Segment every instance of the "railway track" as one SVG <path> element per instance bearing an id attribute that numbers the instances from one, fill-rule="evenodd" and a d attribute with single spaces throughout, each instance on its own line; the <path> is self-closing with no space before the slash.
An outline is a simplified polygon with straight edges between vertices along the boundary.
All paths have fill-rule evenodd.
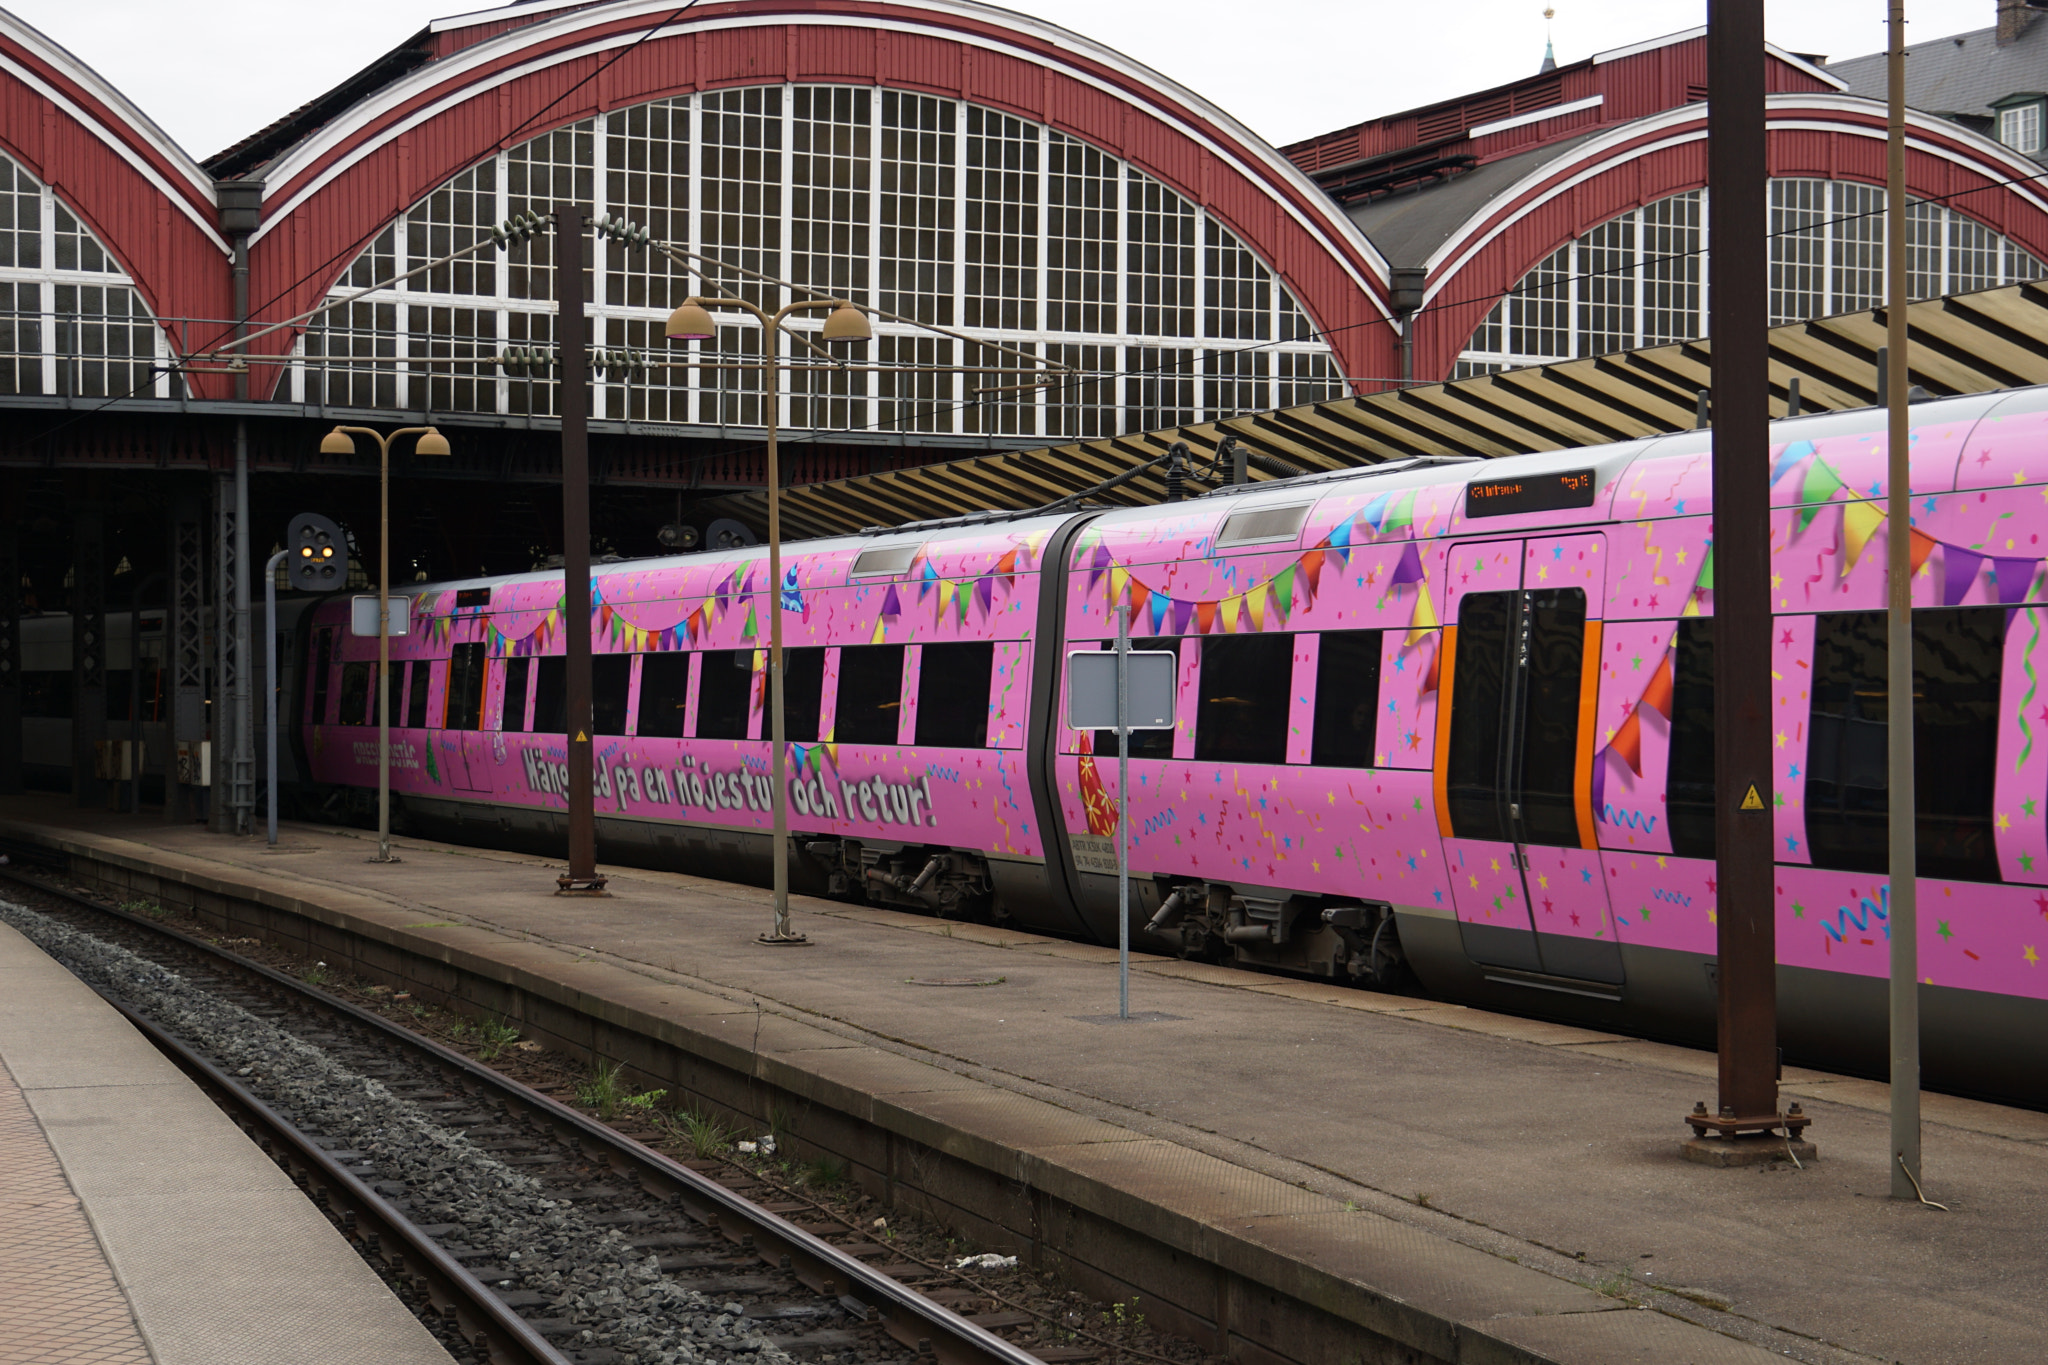
<path id="1" fill-rule="evenodd" d="M 943 1361 L 943 1365 L 1051 1365 L 1093 1357 L 1087 1348 L 1007 1340 L 1035 1323 L 1031 1313 L 962 1314 L 904 1281 L 933 1275 L 922 1263 L 887 1265 L 893 1251 L 732 1166 L 680 1163 L 497 1071 L 318 988 L 227 949 L 8 868 L 0 868 L 0 893 L 103 945 L 47 943 L 207 1092 L 289 1173 L 446 1342 L 494 1365 L 602 1365 L 623 1360 L 691 1362 L 780 1355 L 850 1365 Z M 626 1265 L 626 1280 L 609 1284 L 593 1268 L 592 1245 Z M 492 1213 L 472 1191 L 497 1183 L 511 1213 Z M 399 1115 L 355 1112 L 382 1094 L 407 1108 Z M 308 1084 L 299 1047 L 317 1048 L 327 1061 Z M 178 973 L 181 983 L 158 981 L 122 951 Z M 193 990 L 220 1004 L 168 1001 L 166 990 Z M 229 1032 L 224 1040 L 197 1026 L 218 1012 Z M 408 1153 L 393 1132 L 419 1137 L 429 1156 Z M 272 1026 L 293 1040 L 287 1047 L 265 1041 Z"/>

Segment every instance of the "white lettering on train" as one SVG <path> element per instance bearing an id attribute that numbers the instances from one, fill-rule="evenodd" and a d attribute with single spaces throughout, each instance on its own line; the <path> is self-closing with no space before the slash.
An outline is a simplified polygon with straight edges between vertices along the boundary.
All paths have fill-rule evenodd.
<path id="1" fill-rule="evenodd" d="M 615 792 L 630 801 L 711 811 L 736 810 L 764 813 L 771 809 L 770 778 L 743 767 L 724 770 L 698 766 L 692 758 L 679 767 L 600 763 L 594 766 L 595 795 L 608 798 Z M 853 818 L 879 824 L 935 825 L 937 821 L 928 776 L 902 784 L 878 778 L 834 783 L 819 775 L 797 772 L 787 780 L 791 805 L 801 815 L 823 819 Z M 540 750 L 528 747 L 521 756 L 529 791 L 566 800 L 569 784 L 568 762 L 549 758 Z"/>

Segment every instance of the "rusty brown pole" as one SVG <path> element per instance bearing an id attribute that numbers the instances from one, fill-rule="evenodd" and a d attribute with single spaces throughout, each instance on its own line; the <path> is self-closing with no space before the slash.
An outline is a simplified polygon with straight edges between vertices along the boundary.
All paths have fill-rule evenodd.
<path id="1" fill-rule="evenodd" d="M 1888 520 L 1887 603 L 1888 702 L 1889 908 L 1890 1135 L 1894 1154 L 1889 1189 L 1894 1198 L 1922 1201 L 1921 1066 L 1917 955 L 1917 843 L 1912 622 L 1910 519 L 1909 409 L 1910 389 L 1905 162 L 1905 17 L 1903 0 L 1892 0 L 1889 7 L 1887 205 Z"/>
<path id="2" fill-rule="evenodd" d="M 1777 1116 L 1776 987 L 1772 768 L 1768 703 L 1770 689 L 1768 287 L 1764 0 L 1710 0 L 1708 11 L 1709 116 L 1708 227 L 1712 393 L 1717 898 L 1719 1117 L 1757 1132 Z"/>
<path id="3" fill-rule="evenodd" d="M 562 441 L 565 673 L 568 786 L 568 871 L 558 879 L 558 894 L 601 894 L 606 880 L 597 874 L 595 845 L 590 612 L 591 583 L 589 522 L 587 324 L 584 303 L 583 253 L 588 217 L 582 206 L 564 203 L 553 212 L 558 402 Z"/>

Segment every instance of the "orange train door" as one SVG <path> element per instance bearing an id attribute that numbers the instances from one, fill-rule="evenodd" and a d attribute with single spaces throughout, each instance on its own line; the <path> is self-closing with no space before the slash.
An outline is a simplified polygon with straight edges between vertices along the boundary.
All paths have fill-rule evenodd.
<path id="1" fill-rule="evenodd" d="M 1604 538 L 1598 533 L 1458 544 L 1447 556 L 1444 694 L 1451 704 L 1439 715 L 1435 775 L 1437 809 L 1463 942 L 1470 957 L 1482 964 L 1554 976 L 1618 984 L 1623 973 L 1593 831 L 1591 761 L 1596 742 L 1600 622 L 1590 614 L 1604 601 Z"/>

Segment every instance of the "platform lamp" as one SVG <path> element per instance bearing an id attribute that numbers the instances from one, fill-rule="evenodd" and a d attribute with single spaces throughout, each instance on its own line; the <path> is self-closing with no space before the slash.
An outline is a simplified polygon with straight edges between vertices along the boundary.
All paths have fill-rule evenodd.
<path id="1" fill-rule="evenodd" d="M 356 452 L 353 435 L 367 435 L 379 444 L 380 458 L 379 559 L 377 630 L 378 652 L 378 851 L 370 862 L 389 863 L 399 861 L 390 853 L 389 790 L 389 599 L 388 504 L 390 442 L 404 435 L 417 435 L 416 454 L 427 457 L 448 457 L 451 453 L 449 442 L 432 426 L 402 428 L 386 436 L 368 427 L 337 426 L 321 440 L 320 451 L 323 455 L 353 456 Z"/>
<path id="2" fill-rule="evenodd" d="M 824 343 L 841 345 L 873 338 L 869 320 L 859 308 L 844 300 L 809 300 L 794 302 L 771 314 L 745 300 L 729 297 L 692 297 L 672 312 L 664 331 L 671 340 L 697 342 L 716 337 L 712 307 L 750 312 L 761 324 L 762 390 L 766 444 L 767 528 L 770 605 L 769 692 L 773 834 L 773 926 L 756 941 L 772 945 L 804 944 L 809 940 L 791 928 L 788 901 L 788 839 L 782 612 L 782 579 L 779 510 L 779 469 L 777 447 L 777 413 L 781 394 L 778 339 L 783 321 L 793 312 L 830 310 L 820 334 Z"/>

